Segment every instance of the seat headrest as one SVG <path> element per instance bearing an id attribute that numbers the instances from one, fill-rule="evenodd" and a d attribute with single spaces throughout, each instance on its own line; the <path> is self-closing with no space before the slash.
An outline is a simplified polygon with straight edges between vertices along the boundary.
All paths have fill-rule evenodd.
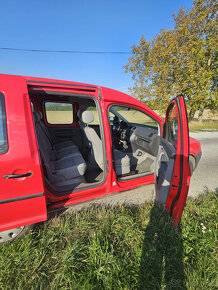
<path id="1" fill-rule="evenodd" d="M 81 117 L 81 121 L 86 124 L 92 123 L 94 120 L 94 116 L 92 112 L 90 111 L 84 111 L 83 113 L 82 111 Z"/>

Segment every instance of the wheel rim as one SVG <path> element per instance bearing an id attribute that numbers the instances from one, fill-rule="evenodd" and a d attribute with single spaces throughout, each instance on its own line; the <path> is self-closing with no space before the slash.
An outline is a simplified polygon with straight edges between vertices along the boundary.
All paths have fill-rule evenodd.
<path id="1" fill-rule="evenodd" d="M 21 233 L 24 228 L 24 226 L 22 227 L 16 228 L 9 230 L 1 232 L 0 233 L 0 244 L 14 239 Z"/>

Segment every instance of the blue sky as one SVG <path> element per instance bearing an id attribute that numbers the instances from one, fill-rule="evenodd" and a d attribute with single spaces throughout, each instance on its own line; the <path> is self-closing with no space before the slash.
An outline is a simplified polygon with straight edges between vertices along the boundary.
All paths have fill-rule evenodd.
<path id="1" fill-rule="evenodd" d="M 54 0 L 25 0 L 14 1 L 1 1 L 0 47 L 11 47 L 33 49 L 64 50 L 95 51 L 130 51 L 132 45 L 138 43 L 142 34 L 149 40 L 163 28 L 173 28 L 172 14 L 181 7 L 191 8 L 192 0 L 143 0 L 118 0 L 102 1 L 96 0 L 84 1 L 64 0 L 60 1 Z M 130 75 L 123 72 L 123 66 L 128 62 L 128 55 L 105 55 L 46 53 L 7 51 L 0 50 L 0 72 L 3 73 L 44 77 L 82 82 L 100 85 L 126 92 L 133 83 Z"/>

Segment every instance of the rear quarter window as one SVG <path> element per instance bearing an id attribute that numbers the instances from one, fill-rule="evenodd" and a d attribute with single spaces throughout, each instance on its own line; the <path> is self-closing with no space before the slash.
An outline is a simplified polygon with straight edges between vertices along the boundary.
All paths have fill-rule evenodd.
<path id="1" fill-rule="evenodd" d="M 48 123 L 53 125 L 58 124 L 72 124 L 73 122 L 73 106 L 71 103 L 57 102 L 45 102 L 45 106 L 46 118 Z"/>
<path id="2" fill-rule="evenodd" d="M 0 154 L 3 154 L 7 152 L 8 150 L 8 144 L 7 133 L 6 118 L 5 105 L 4 96 L 1 92 L 0 95 Z"/>

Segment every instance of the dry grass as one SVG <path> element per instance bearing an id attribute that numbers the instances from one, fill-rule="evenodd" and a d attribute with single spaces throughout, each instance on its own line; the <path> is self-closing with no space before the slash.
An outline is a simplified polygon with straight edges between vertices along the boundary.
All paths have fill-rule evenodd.
<path id="1" fill-rule="evenodd" d="M 47 111 L 47 119 L 48 123 L 53 124 L 72 124 L 73 120 L 72 113 L 71 111 Z"/>
<path id="2" fill-rule="evenodd" d="M 218 129 L 218 121 L 213 121 L 207 120 L 209 121 L 203 121 L 201 122 L 197 121 L 193 121 L 189 122 L 189 130 L 193 132 L 194 131 L 217 131 Z"/>
<path id="3" fill-rule="evenodd" d="M 47 111 L 47 119 L 50 124 L 72 124 L 72 112 L 68 111 Z M 148 116 L 141 113 L 137 111 L 134 112 L 130 111 L 120 111 L 122 112 L 117 112 L 119 113 L 130 122 L 132 123 L 147 124 L 153 124 L 155 127 L 156 122 Z M 96 125 L 99 124 L 99 120 L 98 115 L 96 111 L 93 111 L 94 118 L 94 122 L 93 120 L 92 125 Z"/>

